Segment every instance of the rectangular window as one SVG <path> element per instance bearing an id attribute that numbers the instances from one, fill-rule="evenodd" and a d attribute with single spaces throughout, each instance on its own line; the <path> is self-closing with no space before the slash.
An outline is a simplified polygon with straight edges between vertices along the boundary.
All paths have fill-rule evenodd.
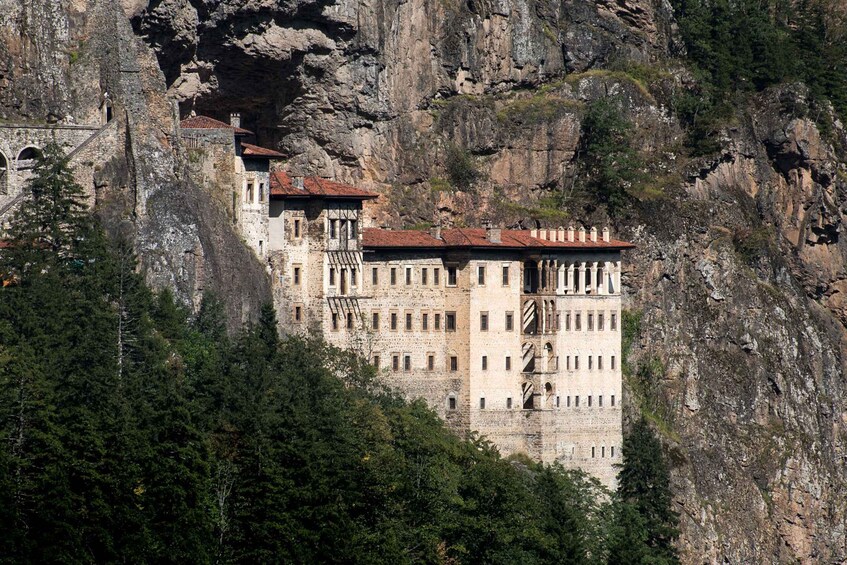
<path id="1" fill-rule="evenodd" d="M 577 355 L 578 356 L 574 356 L 574 368 L 575 370 L 579 370 L 579 356 Z"/>
<path id="2" fill-rule="evenodd" d="M 597 366 L 598 370 L 603 370 L 603 358 L 602 356 L 598 356 L 597 359 Z"/>
<path id="3" fill-rule="evenodd" d="M 265 200 L 265 184 L 263 183 L 259 183 L 259 202 L 264 202 Z"/>
<path id="4" fill-rule="evenodd" d="M 448 276 L 447 281 L 447 286 L 455 287 L 457 283 L 457 267 L 447 267 L 447 272 Z"/>
<path id="5" fill-rule="evenodd" d="M 335 286 L 335 268 L 330 266 L 329 271 L 329 286 Z"/>
<path id="6" fill-rule="evenodd" d="M 298 286 L 300 285 L 300 281 L 301 269 L 300 267 L 294 267 L 293 272 L 293 284 L 294 286 Z"/>
<path id="7" fill-rule="evenodd" d="M 248 203 L 253 203 L 254 197 L 254 186 L 252 182 L 248 182 L 247 184 L 245 200 Z"/>
<path id="8" fill-rule="evenodd" d="M 506 405 L 507 409 L 511 409 L 512 407 L 512 399 L 511 397 L 507 397 Z"/>
<path id="9" fill-rule="evenodd" d="M 571 369 L 571 358 L 569 354 L 567 357 L 566 355 L 566 369 L 569 370 Z"/>
<path id="10" fill-rule="evenodd" d="M 511 312 L 506 312 L 505 317 L 505 330 L 508 331 L 513 331 L 514 329 L 514 314 Z"/>
<path id="11" fill-rule="evenodd" d="M 588 370 L 592 370 L 593 368 L 593 356 L 589 355 L 588 358 Z"/>
<path id="12" fill-rule="evenodd" d="M 379 329 L 379 314 L 378 312 L 374 312 L 373 314 L 372 312 L 372 329 L 376 331 L 380 330 Z"/>
<path id="13" fill-rule="evenodd" d="M 592 397 L 590 394 L 587 398 L 587 406 L 590 407 L 592 406 Z"/>
<path id="14" fill-rule="evenodd" d="M 421 285 L 424 286 L 428 284 L 428 269 L 424 267 L 421 271 Z"/>
<path id="15" fill-rule="evenodd" d="M 502 269 L 502 285 L 504 286 L 508 286 L 509 284 L 509 266 L 503 266 Z"/>
<path id="16" fill-rule="evenodd" d="M 377 287 L 378 283 L 378 268 L 373 266 L 372 271 L 372 285 Z"/>
<path id="17" fill-rule="evenodd" d="M 353 322 L 354 318 L 352 313 L 347 313 L 346 318 L 346 327 L 348 330 L 353 329 Z"/>
<path id="18" fill-rule="evenodd" d="M 506 356 L 505 361 L 505 369 L 506 371 L 510 371 L 511 369 L 511 356 Z"/>
<path id="19" fill-rule="evenodd" d="M 412 284 L 412 269 L 408 267 L 405 270 L 405 284 L 408 286 Z"/>
<path id="20" fill-rule="evenodd" d="M 451 396 L 449 399 L 448 404 L 450 410 L 455 410 L 456 408 L 456 398 Z"/>
<path id="21" fill-rule="evenodd" d="M 588 331 L 593 331 L 594 327 L 594 317 L 593 313 L 588 313 L 587 318 L 587 327 Z"/>
<path id="22" fill-rule="evenodd" d="M 450 371 L 455 373 L 458 369 L 458 357 L 456 356 L 451 356 L 450 359 Z"/>
<path id="23" fill-rule="evenodd" d="M 560 406 L 560 396 L 557 395 L 556 398 L 556 407 L 559 408 Z"/>
<path id="24" fill-rule="evenodd" d="M 398 354 L 394 354 L 393 356 L 392 354 L 392 370 L 395 372 L 399 371 L 399 356 Z"/>
<path id="25" fill-rule="evenodd" d="M 404 371 L 408 372 L 411 371 L 411 357 L 409 354 L 405 354 L 407 355 L 404 355 Z"/>
<path id="26" fill-rule="evenodd" d="M 568 396 L 566 398 L 566 407 L 570 407 L 571 405 L 571 398 L 572 397 Z"/>
<path id="27" fill-rule="evenodd" d="M 397 268 L 393 267 L 390 270 L 390 283 L 392 286 L 396 285 L 396 269 Z"/>
<path id="28" fill-rule="evenodd" d="M 615 395 L 611 395 L 611 399 L 610 400 L 611 406 L 615 407 Z"/>
<path id="29" fill-rule="evenodd" d="M 390 315 L 390 329 L 393 330 L 397 330 L 397 313 L 393 312 Z"/>
<path id="30" fill-rule="evenodd" d="M 294 238 L 300 238 L 301 236 L 301 229 L 300 220 L 295 218 L 294 223 Z"/>
<path id="31" fill-rule="evenodd" d="M 611 314 L 610 324 L 610 328 L 613 332 L 617 330 L 617 316 L 616 312 Z"/>
<path id="32" fill-rule="evenodd" d="M 581 331 L 581 314 L 576 312 L 575 317 L 575 330 L 577 331 Z"/>
<path id="33" fill-rule="evenodd" d="M 481 366 L 483 371 L 486 371 L 488 367 L 487 358 L 487 356 L 482 356 L 481 362 Z"/>
<path id="34" fill-rule="evenodd" d="M 434 371 L 435 357 L 433 354 L 429 354 L 427 357 L 427 369 L 430 371 Z"/>
<path id="35" fill-rule="evenodd" d="M 598 397 L 598 407 L 603 407 L 603 397 L 604 396 L 600 395 Z"/>
<path id="36" fill-rule="evenodd" d="M 354 219 L 349 221 L 350 234 L 349 237 L 352 240 L 356 240 L 358 235 L 357 228 L 357 220 Z"/>
<path id="37" fill-rule="evenodd" d="M 604 329 L 604 313 L 600 312 L 602 313 L 598 313 L 598 318 L 597 323 L 598 327 L 598 331 L 603 331 Z"/>
<path id="38" fill-rule="evenodd" d="M 331 318 L 332 331 L 337 331 L 339 328 L 338 318 L 338 314 L 336 313 L 332 313 Z"/>
<path id="39" fill-rule="evenodd" d="M 591 452 L 591 457 L 594 458 L 595 458 L 595 449 L 597 449 L 593 446 L 592 445 Z"/>
<path id="40" fill-rule="evenodd" d="M 611 361 L 610 365 L 612 370 L 615 370 L 616 368 L 616 358 L 613 354 L 613 356 L 611 356 Z"/>
<path id="41" fill-rule="evenodd" d="M 574 407 L 579 407 L 580 403 L 580 398 L 577 394 L 574 398 Z"/>
<path id="42" fill-rule="evenodd" d="M 375 368 L 379 368 L 380 366 L 380 356 L 378 355 L 374 355 L 373 358 L 372 364 Z"/>
<path id="43" fill-rule="evenodd" d="M 411 331 L 412 329 L 412 313 L 406 313 L 405 316 L 405 327 L 406 331 Z"/>
<path id="44" fill-rule="evenodd" d="M 351 287 L 356 287 L 357 285 L 357 270 L 354 266 L 350 270 L 350 283 Z"/>
<path id="45" fill-rule="evenodd" d="M 488 314 L 487 312 L 484 312 L 480 313 L 480 331 L 488 331 Z"/>
<path id="46" fill-rule="evenodd" d="M 604 458 L 605 456 L 605 446 L 601 446 L 601 458 Z"/>
<path id="47" fill-rule="evenodd" d="M 300 306 L 295 306 L 294 311 L 294 315 L 296 323 L 297 322 L 301 322 L 302 320 L 302 307 Z"/>
<path id="48" fill-rule="evenodd" d="M 434 316 L 434 329 L 438 331 L 442 330 L 441 329 L 441 314 L 439 313 L 435 313 Z"/>
<path id="49" fill-rule="evenodd" d="M 456 312 L 448 312 L 445 314 L 446 318 L 446 331 L 456 331 Z"/>
<path id="50" fill-rule="evenodd" d="M 329 221 L 329 226 L 330 238 L 332 239 L 336 239 L 337 237 L 337 220 L 333 219 Z"/>
<path id="51" fill-rule="evenodd" d="M 480 409 L 485 409 L 485 399 L 486 398 L 482 397 L 480 399 Z"/>
<path id="52" fill-rule="evenodd" d="M 481 287 L 485 285 L 485 266 L 478 266 L 478 283 Z"/>
<path id="53" fill-rule="evenodd" d="M 429 314 L 427 313 L 423 313 L 422 316 L 421 329 L 424 331 L 428 331 L 428 326 L 429 326 L 428 322 L 429 318 Z"/>
<path id="54" fill-rule="evenodd" d="M 433 271 L 433 283 L 436 287 L 440 285 L 440 268 L 434 268 Z"/>
<path id="55" fill-rule="evenodd" d="M 565 318 L 565 330 L 570 332 L 571 328 L 571 316 L 570 312 L 567 312 Z"/>
<path id="56" fill-rule="evenodd" d="M 616 447 L 612 446 L 610 448 L 610 457 L 613 458 L 614 458 L 615 454 L 615 448 Z"/>

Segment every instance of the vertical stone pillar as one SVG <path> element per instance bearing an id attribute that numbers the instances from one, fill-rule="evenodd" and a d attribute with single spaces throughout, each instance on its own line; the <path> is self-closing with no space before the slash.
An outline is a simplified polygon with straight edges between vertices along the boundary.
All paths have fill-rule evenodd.
<path id="1" fill-rule="evenodd" d="M 586 262 L 581 262 L 579 268 L 579 274 L 577 280 L 577 286 L 576 291 L 580 294 L 586 294 L 585 282 Z"/>
<path id="2" fill-rule="evenodd" d="M 591 293 L 597 293 L 597 285 L 598 263 L 593 261 L 590 268 L 590 287 Z"/>
<path id="3" fill-rule="evenodd" d="M 572 294 L 576 292 L 576 285 L 575 278 L 576 274 L 575 267 L 575 263 L 569 261 L 566 268 L 567 270 L 568 283 L 567 285 L 568 291 Z"/>
<path id="4" fill-rule="evenodd" d="M 614 274 L 613 278 L 614 284 L 614 294 L 620 294 L 621 290 L 621 265 L 620 261 L 614 262 Z"/>
<path id="5" fill-rule="evenodd" d="M 539 260 L 537 263 L 537 278 L 536 278 L 538 285 L 538 290 L 541 290 L 543 287 L 543 260 Z"/>

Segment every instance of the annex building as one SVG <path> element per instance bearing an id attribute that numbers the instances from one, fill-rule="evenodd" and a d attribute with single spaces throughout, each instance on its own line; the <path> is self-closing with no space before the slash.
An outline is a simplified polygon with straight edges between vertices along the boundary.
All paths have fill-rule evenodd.
<path id="1" fill-rule="evenodd" d="M 422 398 L 457 431 L 475 430 L 495 443 L 504 454 L 523 452 L 537 460 L 585 470 L 613 487 L 622 439 L 621 404 L 621 252 L 634 246 L 611 238 L 608 228 L 506 230 L 491 226 L 475 229 L 387 230 L 364 225 L 363 205 L 379 195 L 318 177 L 297 177 L 269 168 L 268 161 L 282 155 L 243 142 L 239 124 L 194 117 L 183 122 L 183 133 L 197 147 L 211 147 L 202 140 L 213 140 L 215 149 L 206 154 L 216 165 L 200 167 L 208 171 L 228 171 L 233 195 L 219 194 L 239 226 L 245 241 L 267 265 L 273 279 L 274 299 L 283 332 L 318 332 L 331 344 L 355 350 L 370 359 L 390 385 L 408 397 Z"/>

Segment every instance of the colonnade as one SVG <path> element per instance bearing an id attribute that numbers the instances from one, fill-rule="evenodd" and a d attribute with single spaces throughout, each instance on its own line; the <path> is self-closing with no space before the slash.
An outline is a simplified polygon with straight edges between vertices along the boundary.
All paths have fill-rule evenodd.
<path id="1" fill-rule="evenodd" d="M 556 292 L 556 294 L 618 294 L 620 290 L 620 261 L 590 262 L 583 261 L 579 262 L 561 261 L 557 259 L 543 259 L 532 262 L 524 263 L 524 292 Z M 534 263 L 537 279 L 527 274 L 527 266 Z"/>

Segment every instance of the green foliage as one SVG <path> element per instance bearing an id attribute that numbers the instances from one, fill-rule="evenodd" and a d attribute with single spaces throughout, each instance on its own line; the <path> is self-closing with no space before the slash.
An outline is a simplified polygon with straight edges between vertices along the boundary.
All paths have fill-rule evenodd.
<path id="1" fill-rule="evenodd" d="M 466 190 L 479 178 L 480 173 L 472 156 L 467 150 L 457 145 L 452 144 L 447 148 L 446 163 L 446 168 L 451 184 L 461 190 Z"/>
<path id="2" fill-rule="evenodd" d="M 640 336 L 643 313 L 639 311 L 627 310 L 623 310 L 621 314 L 622 336 L 622 370 L 625 376 L 631 375 L 633 371 L 630 361 L 630 355 L 632 346 Z"/>
<path id="3" fill-rule="evenodd" d="M 745 263 L 750 264 L 755 263 L 758 259 L 771 253 L 774 247 L 772 231 L 766 226 L 759 226 L 755 228 L 738 229 L 733 235 L 733 244 L 736 251 Z"/>
<path id="4" fill-rule="evenodd" d="M 583 107 L 580 102 L 540 92 L 532 96 L 513 100 L 507 103 L 497 114 L 497 120 L 506 125 L 519 127 L 552 122 L 567 114 L 573 113 Z"/>

